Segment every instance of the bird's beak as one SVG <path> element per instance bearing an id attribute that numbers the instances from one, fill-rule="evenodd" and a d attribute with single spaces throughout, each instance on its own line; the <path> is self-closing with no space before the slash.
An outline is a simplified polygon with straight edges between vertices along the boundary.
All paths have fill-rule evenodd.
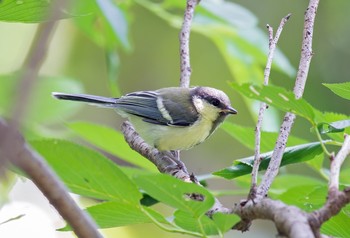
<path id="1" fill-rule="evenodd" d="M 226 114 L 237 114 L 238 113 L 237 110 L 229 106 L 230 107 L 226 107 L 228 108 L 221 110 Z"/>

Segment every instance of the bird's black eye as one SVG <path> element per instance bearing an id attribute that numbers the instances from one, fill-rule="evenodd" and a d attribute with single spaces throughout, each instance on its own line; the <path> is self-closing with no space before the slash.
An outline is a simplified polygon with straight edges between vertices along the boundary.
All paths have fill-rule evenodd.
<path id="1" fill-rule="evenodd" d="M 209 100 L 210 104 L 211 104 L 216 107 L 218 107 L 220 104 L 221 103 L 219 99 L 213 98 L 212 98 Z"/>

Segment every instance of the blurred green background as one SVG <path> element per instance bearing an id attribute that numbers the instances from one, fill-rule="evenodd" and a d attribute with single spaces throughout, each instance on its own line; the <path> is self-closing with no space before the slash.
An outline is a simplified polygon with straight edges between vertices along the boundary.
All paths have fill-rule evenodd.
<path id="1" fill-rule="evenodd" d="M 113 80 L 117 80 L 121 94 L 139 90 L 152 90 L 164 87 L 179 85 L 179 44 L 178 37 L 179 29 L 174 27 L 140 4 L 131 4 L 128 10 L 131 50 L 117 49 L 119 66 Z M 348 15 L 350 4 L 349 0 L 321 1 L 316 20 L 313 48 L 314 52 L 304 98 L 321 111 L 332 111 L 350 114 L 349 101 L 340 99 L 322 84 L 348 81 L 350 61 L 350 33 L 349 29 L 350 21 Z M 106 50 L 95 43 L 83 32 L 78 27 L 74 18 L 60 21 L 51 43 L 47 57 L 39 75 L 73 78 L 83 86 L 85 93 L 108 96 L 117 96 L 110 87 Z M 239 111 L 238 115 L 229 118 L 228 120 L 237 124 L 253 127 L 255 123 L 243 98 L 229 86 L 227 82 L 236 80 L 230 70 L 235 70 L 236 65 L 229 65 L 213 42 L 202 34 L 193 31 L 190 42 L 192 74 L 191 85 L 204 85 L 214 87 L 225 91 L 231 99 L 233 106 Z M 258 25 L 264 33 L 268 23 L 276 29 L 282 17 L 291 12 L 292 16 L 286 25 L 278 44 L 280 49 L 290 61 L 294 68 L 298 68 L 303 26 L 303 17 L 308 1 L 295 1 L 287 0 L 271 1 L 238 0 L 232 1 L 249 9 L 258 18 Z M 234 159 L 250 156 L 252 152 L 245 148 L 222 130 L 218 130 L 207 142 L 181 154 L 189 170 L 199 175 L 209 173 L 230 165 Z M 38 24 L 8 23 L 0 22 L 0 29 L 0 75 L 10 74 L 20 69 L 26 56 Z M 71 117 L 56 118 L 56 122 L 46 129 L 40 128 L 43 135 L 50 136 L 61 135 L 65 122 L 81 120 L 103 124 L 119 129 L 122 120 L 114 111 L 88 106 L 84 106 L 65 113 Z M 130 227 L 129 236 L 124 233 L 120 237 L 149 237 L 154 237 L 156 233 L 164 237 L 178 237 L 179 235 L 163 233 L 153 226 L 147 225 Z M 303 119 L 297 119 L 292 134 L 315 142 L 316 136 L 309 131 L 310 125 Z M 295 77 L 290 77 L 272 68 L 271 83 L 292 90 Z M 253 226 L 253 231 L 245 234 L 230 232 L 240 237 L 263 237 L 261 229 L 267 226 L 267 222 L 261 222 Z M 266 122 L 272 124 L 266 127 L 275 131 L 283 114 L 279 113 L 280 117 L 268 117 Z M 218 185 L 215 180 L 209 183 L 214 188 L 223 188 L 222 179 Z M 301 170 L 295 165 L 284 169 L 292 171 Z M 223 200 L 228 207 L 232 203 L 232 197 Z M 232 181 L 225 184 L 226 188 L 233 189 Z M 265 237 L 275 234 L 273 226 Z M 46 100 L 55 100 L 48 94 Z M 265 45 L 267 50 L 268 44 L 266 40 Z"/>

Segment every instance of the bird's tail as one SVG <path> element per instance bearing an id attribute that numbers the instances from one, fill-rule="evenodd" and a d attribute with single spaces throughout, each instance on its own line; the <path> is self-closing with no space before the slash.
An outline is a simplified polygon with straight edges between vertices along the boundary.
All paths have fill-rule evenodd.
<path id="1" fill-rule="evenodd" d="M 117 100 L 117 98 L 112 98 L 99 96 L 83 94 L 70 94 L 55 92 L 53 92 L 52 95 L 53 97 L 61 100 L 65 100 L 76 101 L 85 102 L 101 106 L 106 107 L 114 107 Z"/>

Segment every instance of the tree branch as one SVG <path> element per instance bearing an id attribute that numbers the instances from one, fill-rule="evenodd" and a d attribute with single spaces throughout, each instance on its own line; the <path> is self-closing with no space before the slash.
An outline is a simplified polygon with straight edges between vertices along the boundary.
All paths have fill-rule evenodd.
<path id="1" fill-rule="evenodd" d="M 312 40 L 314 23 L 319 2 L 319 0 L 310 0 L 309 5 L 306 11 L 304 21 L 303 41 L 302 42 L 301 57 L 300 61 L 297 75 L 294 89 L 294 93 L 296 98 L 301 98 L 303 94 L 307 77 L 310 64 L 312 56 Z M 283 153 L 286 147 L 286 144 L 293 124 L 296 117 L 295 114 L 287 112 L 285 116 L 282 124 L 280 129 L 280 133 L 275 147 L 268 167 L 264 175 L 261 183 L 257 189 L 257 196 L 261 197 L 265 197 L 275 177 L 278 173 Z"/>
<path id="2" fill-rule="evenodd" d="M 66 188 L 59 178 L 44 161 L 44 159 L 29 146 L 19 132 L 12 126 L 7 124 L 2 120 L 0 120 L 0 133 L 2 136 L 0 139 L 0 152 L 1 156 L 6 158 L 16 167 L 23 171 L 35 184 L 65 220 L 69 223 L 76 235 L 80 238 L 98 238 L 102 237 L 98 232 L 96 225 L 89 215 L 79 208 L 69 194 Z"/>
<path id="3" fill-rule="evenodd" d="M 195 8 L 198 4 L 200 0 L 187 0 L 186 7 L 184 14 L 183 22 L 181 30 L 179 35 L 180 45 L 180 86 L 183 87 L 189 87 L 190 83 L 190 78 L 192 70 L 191 71 L 190 60 L 190 51 L 189 47 L 190 33 L 191 25 L 194 13 Z"/>
<path id="4" fill-rule="evenodd" d="M 251 188 L 248 197 L 254 199 L 256 194 L 257 180 L 259 168 L 261 161 L 260 153 L 261 131 L 262 124 L 265 110 L 269 107 L 266 103 L 262 102 L 260 105 L 257 124 L 255 130 L 255 149 L 254 164 L 252 169 Z M 273 37 L 273 29 L 271 26 L 267 25 L 268 30 L 269 34 L 269 50 L 267 63 L 264 72 L 264 85 L 268 85 L 271 68 L 272 63 L 275 50 L 281 33 L 285 24 L 290 18 L 291 14 L 289 14 L 282 19 L 276 33 L 275 37 Z"/>

